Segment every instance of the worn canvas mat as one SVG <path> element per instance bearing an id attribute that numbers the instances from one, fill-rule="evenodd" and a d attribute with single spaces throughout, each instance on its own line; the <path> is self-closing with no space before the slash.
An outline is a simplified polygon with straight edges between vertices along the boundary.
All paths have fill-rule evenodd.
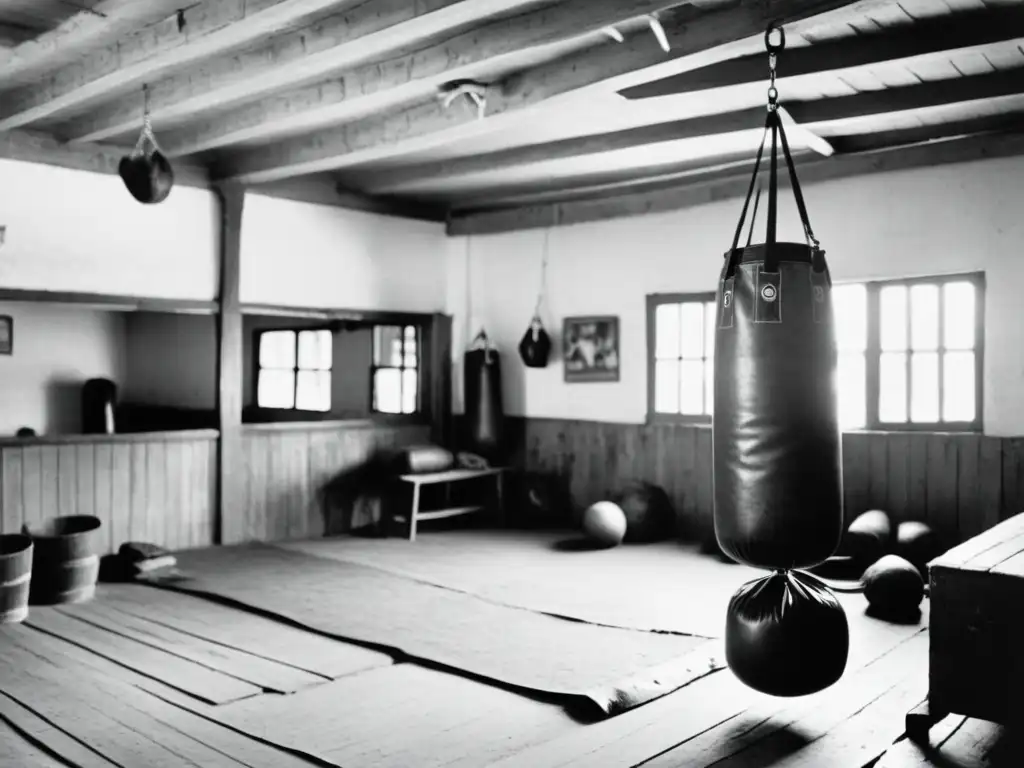
<path id="1" fill-rule="evenodd" d="M 520 688 L 566 697 L 585 697 L 610 715 L 668 693 L 724 665 L 717 642 L 703 637 L 644 632 L 589 624 L 504 605 L 354 563 L 326 559 L 262 544 L 188 551 L 178 555 L 179 569 L 186 575 L 183 580 L 153 581 L 155 585 L 222 599 L 274 615 L 328 635 L 364 643 Z"/>

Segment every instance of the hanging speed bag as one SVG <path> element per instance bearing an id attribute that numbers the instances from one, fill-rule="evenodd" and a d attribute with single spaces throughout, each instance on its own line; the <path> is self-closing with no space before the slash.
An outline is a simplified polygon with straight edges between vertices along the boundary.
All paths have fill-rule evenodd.
<path id="1" fill-rule="evenodd" d="M 746 208 L 732 249 L 726 253 L 717 293 L 713 437 L 714 517 L 717 541 L 724 552 L 738 562 L 766 569 L 806 568 L 823 562 L 837 550 L 843 532 L 841 442 L 837 410 L 836 377 L 837 356 L 830 279 L 824 256 L 811 232 L 783 132 L 782 137 L 799 211 L 811 244 L 775 242 L 777 183 L 774 158 L 769 189 L 768 236 L 765 244 L 736 248 Z M 777 115 L 768 113 L 775 154 L 775 132 L 781 130 Z"/>
<path id="2" fill-rule="evenodd" d="M 525 366 L 533 368 L 543 368 L 547 366 L 548 361 L 552 346 L 550 338 L 543 326 L 539 317 L 535 316 L 532 320 L 530 327 L 520 342 L 519 347 L 520 356 Z"/>
<path id="3" fill-rule="evenodd" d="M 467 432 L 471 450 L 490 460 L 500 458 L 504 435 L 504 421 L 500 359 L 498 352 L 490 348 L 468 350 L 464 356 L 464 385 Z"/>

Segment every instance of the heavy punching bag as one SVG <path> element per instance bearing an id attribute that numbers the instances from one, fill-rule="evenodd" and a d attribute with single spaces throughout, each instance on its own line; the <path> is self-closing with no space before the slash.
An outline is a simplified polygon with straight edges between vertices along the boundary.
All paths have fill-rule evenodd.
<path id="1" fill-rule="evenodd" d="M 845 668 L 849 643 L 847 618 L 834 594 L 817 578 L 800 570 L 823 562 L 836 552 L 843 532 L 841 449 L 835 377 L 837 360 L 830 277 L 824 254 L 813 234 L 779 113 L 774 61 L 786 42 L 782 31 L 779 45 L 771 43 L 772 26 L 764 37 L 769 52 L 771 80 L 765 129 L 733 244 L 724 259 L 717 295 L 713 436 L 714 514 L 716 538 L 723 552 L 736 561 L 775 573 L 744 586 L 730 601 L 726 624 L 726 659 L 736 675 L 747 685 L 773 696 L 803 695 L 823 689 L 838 680 Z M 772 139 L 765 243 L 739 248 L 739 242 L 769 133 Z M 778 190 L 777 151 L 780 141 L 807 243 L 777 242 L 776 235 Z"/>
<path id="2" fill-rule="evenodd" d="M 88 379 L 83 385 L 81 395 L 82 429 L 84 434 L 115 434 L 115 416 L 117 401 L 117 387 L 114 382 L 103 378 Z"/>
<path id="3" fill-rule="evenodd" d="M 481 330 L 471 346 L 464 355 L 464 377 L 465 411 L 469 449 L 492 462 L 500 461 L 504 442 L 504 421 L 500 358 L 498 351 L 492 346 L 485 332 Z"/>

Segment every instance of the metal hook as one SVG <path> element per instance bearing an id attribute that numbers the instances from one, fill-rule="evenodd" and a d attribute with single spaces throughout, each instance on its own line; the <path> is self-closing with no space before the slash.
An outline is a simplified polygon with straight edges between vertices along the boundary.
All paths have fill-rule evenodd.
<path id="1" fill-rule="evenodd" d="M 777 23 L 773 21 L 767 27 L 764 38 L 767 51 L 773 55 L 785 49 L 786 41 L 784 27 L 775 25 Z M 771 35 L 773 31 L 779 31 L 780 42 L 776 44 L 771 43 Z"/>

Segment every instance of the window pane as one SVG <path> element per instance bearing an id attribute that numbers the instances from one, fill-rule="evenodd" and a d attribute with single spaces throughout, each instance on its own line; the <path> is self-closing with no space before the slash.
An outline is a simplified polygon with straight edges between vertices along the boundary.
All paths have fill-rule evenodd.
<path id="1" fill-rule="evenodd" d="M 838 357 L 837 374 L 838 420 L 841 429 L 854 429 L 863 428 L 866 424 L 866 368 L 865 355 L 861 353 L 844 353 Z"/>
<path id="2" fill-rule="evenodd" d="M 404 361 L 403 366 L 407 368 L 417 368 L 417 348 L 415 339 L 409 340 L 407 338 L 404 349 Z"/>
<path id="3" fill-rule="evenodd" d="M 706 415 L 713 415 L 714 391 L 714 368 L 713 359 L 709 358 L 705 363 L 705 409 L 704 411 Z"/>
<path id="4" fill-rule="evenodd" d="M 913 353 L 911 360 L 911 420 L 920 423 L 934 423 L 939 421 L 939 358 L 938 353 Z"/>
<path id="5" fill-rule="evenodd" d="M 418 380 L 418 372 L 414 369 L 406 369 L 402 371 L 402 413 L 414 413 L 417 409 L 418 394 L 417 390 Z"/>
<path id="6" fill-rule="evenodd" d="M 681 362 L 679 387 L 680 397 L 680 413 L 688 415 L 700 415 L 704 413 L 704 400 L 703 396 L 705 376 L 703 362 L 699 360 L 687 360 Z"/>
<path id="7" fill-rule="evenodd" d="M 970 422 L 976 418 L 975 357 L 974 352 L 952 352 L 945 355 L 944 364 L 943 420 Z"/>
<path id="8" fill-rule="evenodd" d="M 691 302 L 681 304 L 680 321 L 681 356 L 685 358 L 703 358 L 704 340 L 704 310 L 703 303 Z"/>
<path id="9" fill-rule="evenodd" d="M 907 395 L 906 366 L 906 353 L 881 353 L 879 364 L 879 421 L 893 423 L 905 423 L 907 419 L 906 399 Z"/>
<path id="10" fill-rule="evenodd" d="M 932 350 L 937 349 L 939 340 L 939 289 L 937 285 L 913 285 L 910 291 L 911 315 L 911 341 L 913 350 Z"/>
<path id="11" fill-rule="evenodd" d="M 949 349 L 973 349 L 975 345 L 975 286 L 969 282 L 952 282 L 944 285 L 944 346 Z"/>
<path id="12" fill-rule="evenodd" d="M 708 359 L 713 358 L 717 325 L 717 304 L 714 300 L 705 304 L 705 329 L 704 354 Z"/>
<path id="13" fill-rule="evenodd" d="M 885 351 L 904 351 L 907 347 L 907 290 L 905 285 L 883 287 L 879 293 L 879 307 L 880 311 L 879 328 L 881 349 Z"/>
<path id="14" fill-rule="evenodd" d="M 300 331 L 298 338 L 298 367 L 303 369 L 324 370 L 330 370 L 332 366 L 333 336 L 330 330 L 316 330 L 312 331 Z"/>
<path id="15" fill-rule="evenodd" d="M 860 284 L 848 284 L 833 287 L 832 294 L 836 332 L 837 344 L 840 351 L 862 351 L 866 348 L 867 338 L 867 294 L 865 286 Z"/>
<path id="16" fill-rule="evenodd" d="M 259 343 L 259 367 L 276 368 L 295 368 L 295 331 L 268 331 L 260 334 Z"/>
<path id="17" fill-rule="evenodd" d="M 402 326 L 386 326 L 380 325 L 374 327 L 374 365 L 379 366 L 393 365 L 394 355 L 398 355 L 400 362 L 401 350 Z"/>
<path id="18" fill-rule="evenodd" d="M 296 408 L 302 410 L 328 412 L 331 406 L 331 375 L 329 371 L 299 371 L 296 389 Z"/>
<path id="19" fill-rule="evenodd" d="M 657 359 L 678 358 L 680 346 L 679 339 L 679 326 L 680 304 L 662 304 L 657 306 L 655 316 L 655 355 Z"/>
<path id="20" fill-rule="evenodd" d="M 282 408 L 289 409 L 294 407 L 295 385 L 295 373 L 291 370 L 261 369 L 258 376 L 257 405 L 262 408 Z"/>
<path id="21" fill-rule="evenodd" d="M 401 413 L 401 370 L 394 368 L 382 368 L 376 370 L 374 380 L 374 409 L 379 412 L 386 413 Z"/>
<path id="22" fill-rule="evenodd" d="M 655 411 L 659 413 L 679 413 L 679 360 L 655 360 Z"/>

